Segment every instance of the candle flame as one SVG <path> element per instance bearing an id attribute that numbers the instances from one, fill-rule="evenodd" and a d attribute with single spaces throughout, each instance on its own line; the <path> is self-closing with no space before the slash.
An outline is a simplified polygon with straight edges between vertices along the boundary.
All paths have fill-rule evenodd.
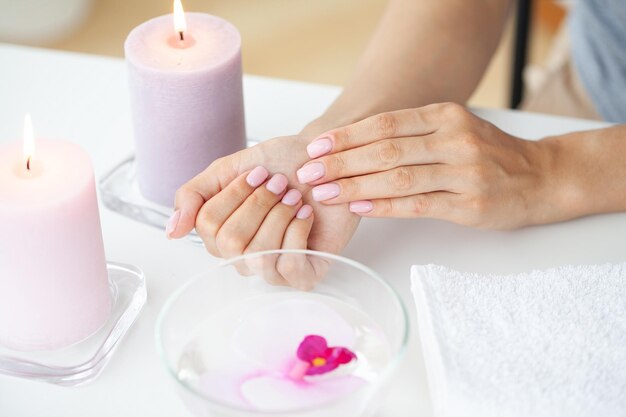
<path id="1" fill-rule="evenodd" d="M 23 150 L 26 163 L 26 167 L 30 170 L 31 161 L 35 151 L 34 137 L 33 130 L 32 120 L 30 114 L 26 114 L 24 120 L 23 146 Z"/>
<path id="2" fill-rule="evenodd" d="M 180 0 L 174 0 L 173 6 L 174 24 L 175 29 L 181 36 L 182 41 L 183 34 L 187 28 L 185 16 L 184 11 L 182 4 Z"/>

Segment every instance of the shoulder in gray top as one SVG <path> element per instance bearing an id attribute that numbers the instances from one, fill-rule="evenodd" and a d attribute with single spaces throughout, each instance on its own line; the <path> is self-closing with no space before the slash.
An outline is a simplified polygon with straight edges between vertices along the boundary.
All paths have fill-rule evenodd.
<path id="1" fill-rule="evenodd" d="M 575 67 L 579 74 L 582 82 L 597 110 L 605 120 L 621 123 L 626 123 L 626 0 L 580 0 L 576 2 L 569 23 L 569 29 L 572 42 L 572 54 Z"/>

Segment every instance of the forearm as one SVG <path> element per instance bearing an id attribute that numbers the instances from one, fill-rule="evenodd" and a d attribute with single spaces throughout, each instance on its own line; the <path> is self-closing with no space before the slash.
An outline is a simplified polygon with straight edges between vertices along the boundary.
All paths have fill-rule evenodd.
<path id="1" fill-rule="evenodd" d="M 626 124 L 613 127 L 590 131 L 572 133 L 560 136 L 547 138 L 541 141 L 549 149 L 548 168 L 549 175 L 545 189 L 555 198 L 554 207 L 561 211 L 561 220 L 599 213 L 626 211 Z"/>
<path id="2" fill-rule="evenodd" d="M 475 89 L 498 44 L 510 4 L 510 0 L 391 0 L 353 76 L 338 99 L 334 102 L 322 117 L 312 123 L 314 131 L 346 124 L 380 112 L 421 106 L 435 102 L 450 101 L 464 103 Z"/>

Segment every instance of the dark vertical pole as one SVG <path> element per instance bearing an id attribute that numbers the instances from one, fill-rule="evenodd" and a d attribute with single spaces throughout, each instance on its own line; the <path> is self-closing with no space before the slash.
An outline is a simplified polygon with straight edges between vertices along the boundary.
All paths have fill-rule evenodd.
<path id="1" fill-rule="evenodd" d="M 511 91 L 510 108 L 517 108 L 521 102 L 523 97 L 523 71 L 526 64 L 528 48 L 529 34 L 531 22 L 532 4 L 532 0 L 517 0 L 517 10 L 515 26 L 514 52 L 513 61 L 513 67 L 511 85 Z"/>

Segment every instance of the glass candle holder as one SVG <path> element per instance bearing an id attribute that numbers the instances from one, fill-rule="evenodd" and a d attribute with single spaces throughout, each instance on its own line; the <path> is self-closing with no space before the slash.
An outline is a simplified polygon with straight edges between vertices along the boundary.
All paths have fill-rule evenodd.
<path id="1" fill-rule="evenodd" d="M 167 222 L 175 210 L 171 207 L 160 205 L 144 197 L 140 190 L 137 175 L 137 166 L 135 156 L 131 155 L 120 162 L 103 175 L 99 183 L 99 190 L 104 205 L 111 210 L 134 220 L 165 231 Z M 203 245 L 202 240 L 194 230 L 185 238 L 196 245 Z M 247 148 L 259 143 L 256 139 L 247 139 Z"/>
<path id="2" fill-rule="evenodd" d="M 108 262 L 107 269 L 112 301 L 111 313 L 107 321 L 93 334 L 78 343 L 59 349 L 31 351 L 20 351 L 0 346 L 0 374 L 45 382 L 58 385 L 71 386 L 89 383 L 99 375 L 113 356 L 115 351 L 138 316 L 146 300 L 146 283 L 143 271 L 134 266 Z"/>
<path id="3" fill-rule="evenodd" d="M 262 416 L 320 417 L 371 416 L 377 411 L 391 377 L 405 350 L 408 338 L 408 319 L 404 305 L 393 289 L 374 271 L 356 262 L 339 256 L 307 250 L 278 250 L 250 254 L 230 260 L 191 279 L 172 295 L 163 307 L 156 325 L 157 348 L 179 394 L 190 411 L 197 416 L 253 417 Z M 302 267 L 324 272 L 324 279 L 307 292 L 266 282 L 276 282 L 276 273 L 296 273 Z M 327 355 L 320 354 L 309 363 L 303 362 L 301 354 L 307 339 L 323 340 Z M 328 368 L 340 350 L 351 352 L 353 359 Z"/>

